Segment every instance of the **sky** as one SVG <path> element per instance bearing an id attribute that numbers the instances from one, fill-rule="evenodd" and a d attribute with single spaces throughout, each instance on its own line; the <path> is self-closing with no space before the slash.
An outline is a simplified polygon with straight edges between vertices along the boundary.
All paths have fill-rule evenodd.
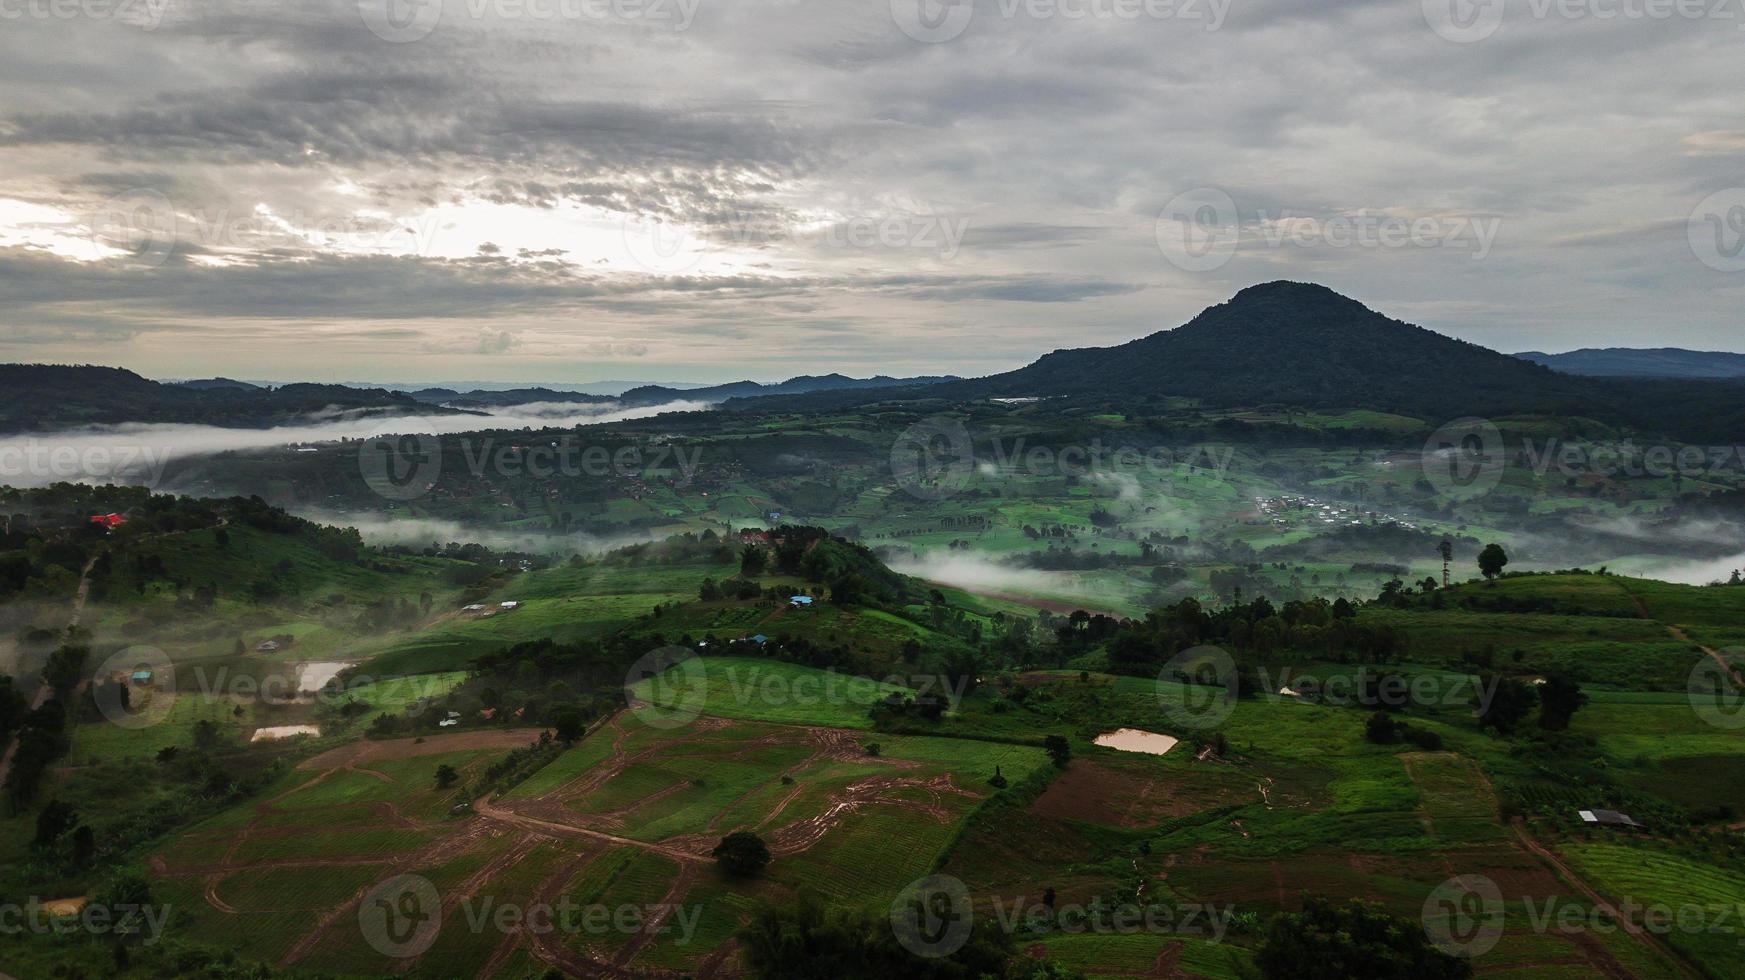
<path id="1" fill-rule="evenodd" d="M 1321 282 L 1390 315 L 1504 351 L 1645 345 L 1745 351 L 1745 108 L 1745 0 L 456 0 L 0 0 L 0 361 L 106 363 L 156 377 L 383 381 L 773 380 L 804 373 L 980 375 L 1015 368 L 1054 348 L 1113 344 L 1178 325 L 1249 284 L 1283 278 Z"/>

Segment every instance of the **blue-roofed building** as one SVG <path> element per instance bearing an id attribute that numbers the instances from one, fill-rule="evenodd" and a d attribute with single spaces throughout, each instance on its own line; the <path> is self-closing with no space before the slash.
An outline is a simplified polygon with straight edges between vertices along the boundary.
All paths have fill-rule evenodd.
<path id="1" fill-rule="evenodd" d="M 152 671 L 147 669 L 141 669 L 133 672 L 130 676 L 131 681 L 137 685 L 145 685 L 151 683 L 154 675 Z"/>
<path id="2" fill-rule="evenodd" d="M 795 595 L 790 597 L 790 604 L 796 606 L 810 606 L 813 602 L 813 597 L 802 595 Z"/>

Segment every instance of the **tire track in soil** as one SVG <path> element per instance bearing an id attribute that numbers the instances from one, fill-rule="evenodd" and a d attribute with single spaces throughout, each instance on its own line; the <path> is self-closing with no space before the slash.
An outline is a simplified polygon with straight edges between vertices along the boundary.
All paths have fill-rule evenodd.
<path id="1" fill-rule="evenodd" d="M 290 966 L 312 953 L 336 924 L 354 911 L 369 891 L 398 874 L 407 873 L 409 869 L 444 863 L 472 850 L 488 835 L 494 837 L 493 829 L 482 825 L 467 828 L 431 843 L 425 847 L 395 859 L 381 859 L 377 863 L 390 863 L 388 873 L 361 886 L 352 896 L 318 920 L 316 927 L 296 943 L 277 963 L 282 967 Z"/>
<path id="2" fill-rule="evenodd" d="M 536 834 L 524 833 L 515 843 L 515 847 L 489 861 L 441 898 L 438 916 L 438 923 L 445 923 L 461 902 L 469 900 L 489 881 L 526 858 L 540 838 Z M 425 955 L 421 954 L 403 961 L 394 968 L 395 974 L 404 974 L 416 968 Z"/>
<path id="3" fill-rule="evenodd" d="M 614 957 L 612 965 L 617 968 L 624 968 L 645 947 L 654 940 L 683 897 L 687 895 L 697 875 L 697 866 L 693 864 L 680 864 L 678 873 L 660 901 L 656 914 L 645 921 L 641 930 Z"/>
<path id="4" fill-rule="evenodd" d="M 1528 831 L 1523 820 L 1515 818 L 1511 823 L 1516 837 L 1524 848 L 1551 866 L 1562 879 L 1576 889 L 1596 907 L 1618 923 L 1623 930 L 1652 954 L 1670 963 L 1681 977 L 1690 977 L 1681 956 L 1663 945 L 1659 938 L 1648 932 L 1623 914 L 1563 861 L 1557 854 L 1541 843 Z M 1603 956 L 1606 962 L 1621 972 L 1607 974 L 1626 978 L 1631 976 L 1604 948 L 1596 943 L 1597 952 Z"/>
<path id="5" fill-rule="evenodd" d="M 533 891 L 534 904 L 555 905 L 569 883 L 605 851 L 591 848 L 576 853 L 540 882 Z M 481 979 L 491 977 L 500 972 L 526 935 L 525 923 L 516 923 L 493 952 L 478 974 Z"/>

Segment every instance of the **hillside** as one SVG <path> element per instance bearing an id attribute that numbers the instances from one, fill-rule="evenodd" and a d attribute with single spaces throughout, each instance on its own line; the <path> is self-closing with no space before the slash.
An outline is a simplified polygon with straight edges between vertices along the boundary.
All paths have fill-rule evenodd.
<path id="1" fill-rule="evenodd" d="M 187 423 L 264 429 L 329 409 L 390 411 L 404 415 L 445 411 L 424 405 L 404 393 L 322 384 L 289 384 L 267 390 L 224 383 L 162 384 L 123 369 L 95 366 L 0 364 L 0 432 L 44 431 L 96 424 L 153 423 Z"/>
<path id="2" fill-rule="evenodd" d="M 1581 376 L 1728 379 L 1745 378 L 1745 354 L 1729 352 L 1699 351 L 1677 348 L 1634 349 L 1630 348 L 1585 348 L 1557 354 L 1534 351 L 1519 352 L 1515 357 L 1549 367 L 1561 373 Z"/>

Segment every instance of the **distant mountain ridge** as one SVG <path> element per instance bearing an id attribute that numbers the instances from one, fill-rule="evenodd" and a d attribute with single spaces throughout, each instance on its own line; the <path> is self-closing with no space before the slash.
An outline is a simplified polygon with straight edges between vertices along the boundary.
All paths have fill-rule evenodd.
<path id="1" fill-rule="evenodd" d="M 837 373 L 818 376 L 798 376 L 777 384 L 768 385 L 750 381 L 745 381 L 692 389 L 678 389 L 655 385 L 640 387 L 624 392 L 619 400 L 632 405 L 647 405 L 681 400 L 720 403 L 730 399 L 767 397 L 829 391 L 904 388 L 962 380 L 953 376 L 928 376 L 908 378 L 895 378 L 882 375 L 864 379 L 856 379 Z"/>
<path id="2" fill-rule="evenodd" d="M 1705 381 L 1576 376 L 1394 319 L 1319 284 L 1278 281 L 1248 287 L 1183 324 L 1117 346 L 1056 350 L 1017 370 L 977 379 L 877 391 L 836 391 L 728 402 L 727 409 L 759 411 L 843 410 L 874 401 L 927 400 L 958 401 L 1006 397 L 1073 398 L 1137 411 L 1166 406 L 1169 399 L 1190 398 L 1210 408 L 1281 406 L 1341 412 L 1362 409 L 1412 416 L 1436 425 L 1461 417 L 1527 415 L 1592 419 L 1700 441 L 1726 441 L 1745 424 L 1745 385 L 1725 379 Z"/>
<path id="3" fill-rule="evenodd" d="M 218 379 L 190 384 L 164 384 L 120 368 L 80 365 L 0 364 L 0 432 L 46 431 L 93 424 L 152 423 L 185 423 L 260 429 L 304 420 L 312 414 L 332 409 L 418 414 L 447 413 L 451 411 L 419 402 L 402 393 L 325 384 L 289 384 L 269 389 Z"/>
<path id="4" fill-rule="evenodd" d="M 1516 353 L 1515 357 L 1543 365 L 1565 374 L 1596 377 L 1636 377 L 1728 379 L 1745 378 L 1745 353 L 1702 351 L 1679 348 L 1584 348 L 1559 354 L 1531 351 Z"/>

